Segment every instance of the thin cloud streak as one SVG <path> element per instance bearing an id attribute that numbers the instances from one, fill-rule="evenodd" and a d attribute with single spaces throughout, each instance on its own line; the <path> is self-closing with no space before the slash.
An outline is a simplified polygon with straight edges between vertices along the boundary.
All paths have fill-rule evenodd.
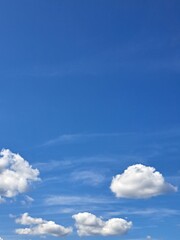
<path id="1" fill-rule="evenodd" d="M 92 169 L 92 164 L 103 164 L 104 167 L 106 163 L 107 164 L 113 164 L 113 166 L 119 165 L 124 163 L 129 164 L 140 162 L 145 164 L 147 162 L 145 159 L 152 156 L 146 156 L 145 157 L 137 154 L 122 154 L 120 155 L 97 155 L 91 156 L 73 157 L 57 160 L 51 160 L 48 162 L 39 162 L 33 165 L 43 172 L 49 172 L 55 170 L 53 169 L 63 170 L 61 171 L 68 170 L 72 170 L 73 168 L 73 172 L 79 171 L 78 167 L 83 165 L 81 164 L 86 164 L 86 168 L 82 170 L 94 171 L 97 172 L 93 167 Z M 57 179 L 54 175 L 51 179 L 46 179 L 49 180 L 59 180 L 59 175 Z M 91 168 L 87 167 L 87 166 L 90 162 Z"/>
<path id="2" fill-rule="evenodd" d="M 83 182 L 81 183 L 89 185 L 93 186 L 96 186 L 100 184 L 105 181 L 105 177 L 104 175 L 94 171 L 84 170 L 86 171 L 75 171 L 71 174 L 71 178 L 73 182 L 76 181 Z"/>
<path id="3" fill-rule="evenodd" d="M 62 195 L 60 196 L 53 196 L 47 197 L 44 201 L 44 205 L 48 206 L 67 205 L 78 205 L 95 204 L 104 204 L 113 203 L 116 201 L 109 198 L 105 198 L 101 197 L 97 198 L 98 197 L 82 196 L 70 196 Z"/>
<path id="4" fill-rule="evenodd" d="M 39 147 L 48 147 L 60 144 L 69 144 L 87 141 L 93 139 L 97 138 L 124 137 L 154 137 L 167 137 L 165 138 L 174 137 L 179 137 L 180 135 L 180 128 L 175 128 L 171 129 L 168 129 L 159 131 L 143 132 L 131 132 L 103 133 L 82 133 L 68 134 L 64 134 L 60 135 L 57 137 L 49 140 L 39 145 Z"/>
<path id="5" fill-rule="evenodd" d="M 120 211 L 113 211 L 108 213 L 108 216 L 114 216 L 123 215 L 133 215 L 146 216 L 155 215 L 161 217 L 175 216 L 179 216 L 180 214 L 180 210 L 167 208 L 154 208 L 138 209 L 128 208 L 130 209 L 125 208 L 127 209 L 123 209 Z"/>
<path id="6" fill-rule="evenodd" d="M 89 133 L 85 134 L 81 133 L 73 134 L 65 134 L 61 135 L 58 137 L 50 140 L 40 145 L 40 147 L 52 146 L 58 144 L 66 144 L 75 143 L 81 141 L 85 141 L 93 138 L 114 137 L 125 136 L 135 134 L 130 132 L 128 133 Z"/>

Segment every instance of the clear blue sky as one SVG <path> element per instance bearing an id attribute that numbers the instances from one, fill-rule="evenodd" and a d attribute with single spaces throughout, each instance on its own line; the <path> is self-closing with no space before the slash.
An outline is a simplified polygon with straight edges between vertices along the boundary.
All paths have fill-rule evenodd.
<path id="1" fill-rule="evenodd" d="M 133 0 L 75 0 L 7 0 L 0 3 L 0 146 L 19 154 L 35 168 L 39 169 L 41 182 L 32 186 L 28 192 L 9 199 L 0 205 L 0 236 L 5 240 L 40 239 L 39 236 L 17 235 L 14 231 L 18 227 L 14 219 L 27 211 L 32 216 L 54 221 L 64 226 L 74 226 L 72 215 L 81 212 L 89 212 L 106 220 L 114 216 L 133 221 L 133 228 L 124 236 L 107 236 L 106 239 L 146 240 L 148 235 L 155 240 L 180 240 L 180 197 L 179 192 L 161 195 L 145 199 L 118 199 L 109 189 L 113 175 L 120 174 L 129 166 L 139 163 L 156 168 L 168 182 L 178 187 L 180 183 L 180 45 L 180 3 L 176 0 L 159 0 L 155 1 Z M 48 198 L 57 196 L 66 197 L 67 202 L 49 205 Z M 66 239 L 79 239 L 75 229 Z M 34 199 L 32 203 L 24 204 L 27 195 Z M 106 238 L 100 235 L 87 237 L 89 239 L 101 239 Z M 49 235 L 47 239 L 57 239 Z M 93 200 L 88 202 L 88 198 Z"/>

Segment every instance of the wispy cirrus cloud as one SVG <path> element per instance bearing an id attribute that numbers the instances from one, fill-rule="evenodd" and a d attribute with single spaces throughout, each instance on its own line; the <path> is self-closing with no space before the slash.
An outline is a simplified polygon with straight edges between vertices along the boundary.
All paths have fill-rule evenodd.
<path id="1" fill-rule="evenodd" d="M 31 197 L 27 195 L 25 195 L 23 201 L 22 199 L 21 204 L 28 207 L 31 206 L 31 205 L 34 201 L 35 200 Z"/>
<path id="2" fill-rule="evenodd" d="M 118 164 L 118 165 L 123 162 L 130 163 L 134 163 L 139 162 L 144 163 L 146 162 L 146 158 L 141 155 L 129 154 L 121 154 L 117 155 L 98 155 L 90 156 L 74 157 L 70 157 L 63 159 L 55 160 L 51 160 L 48 162 L 38 162 L 35 164 L 33 165 L 42 171 L 51 171 L 55 169 L 70 169 L 76 167 L 78 167 L 83 164 L 98 164 L 96 163 L 103 164 Z"/>
<path id="3" fill-rule="evenodd" d="M 53 139 L 51 139 L 47 141 L 40 145 L 40 147 L 46 147 L 55 145 L 60 144 L 67 144 L 79 142 L 89 140 L 95 138 L 102 138 L 115 137 L 131 135 L 134 134 L 129 132 L 125 133 L 85 133 L 67 134 L 63 134 Z"/>
<path id="4" fill-rule="evenodd" d="M 101 204 L 114 203 L 115 201 L 115 200 L 110 198 L 104 197 L 100 197 L 84 196 L 66 195 L 53 195 L 55 196 L 50 196 L 45 199 L 44 201 L 44 205 L 50 206 L 63 205 L 78 205 L 95 204 Z"/>
<path id="5" fill-rule="evenodd" d="M 85 171 L 75 171 L 71 174 L 71 178 L 73 182 L 74 181 L 80 182 L 84 184 L 95 186 L 101 184 L 104 180 L 105 182 L 105 176 L 103 174 L 93 171 L 87 170 L 83 170 Z"/>
<path id="6" fill-rule="evenodd" d="M 93 133 L 86 133 L 62 134 L 56 137 L 44 142 L 45 143 L 40 144 L 40 147 L 45 147 L 61 144 L 68 144 L 80 142 L 90 140 L 96 138 L 101 138 L 120 137 L 124 137 L 147 138 L 152 137 L 159 138 L 163 137 L 167 138 L 178 137 L 180 136 L 180 128 L 178 127 L 179 128 L 168 129 L 159 131 L 143 132 L 112 132 L 106 133 L 108 132 L 102 133 L 97 132 Z"/>
<path id="7" fill-rule="evenodd" d="M 122 210 L 118 211 L 116 211 L 108 212 L 108 216 L 112 216 L 127 215 L 137 215 L 146 217 L 153 216 L 164 217 L 175 216 L 179 216 L 180 214 L 180 210 L 176 209 L 166 208 L 146 208 L 142 209 L 136 208 L 123 208 Z"/>

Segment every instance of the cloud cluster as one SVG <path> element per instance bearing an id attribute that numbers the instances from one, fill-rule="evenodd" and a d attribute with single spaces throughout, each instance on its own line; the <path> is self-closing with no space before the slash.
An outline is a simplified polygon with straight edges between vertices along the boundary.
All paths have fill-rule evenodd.
<path id="1" fill-rule="evenodd" d="M 30 214 L 26 213 L 23 213 L 20 218 L 16 219 L 16 223 L 23 225 L 27 225 L 30 227 L 26 228 L 22 228 L 16 229 L 16 233 L 22 235 L 43 235 L 41 236 L 51 235 L 57 237 L 59 237 L 67 235 L 71 233 L 73 228 L 69 227 L 66 228 L 60 225 L 59 225 L 52 221 L 48 221 L 44 220 L 41 218 L 34 218 L 28 215 Z"/>
<path id="2" fill-rule="evenodd" d="M 128 167 L 124 172 L 113 177 L 110 188 L 113 193 L 115 193 L 116 197 L 125 198 L 132 198 L 136 199 L 141 198 L 148 198 L 171 192 L 176 192 L 178 188 L 165 181 L 164 177 L 154 168 L 140 164 L 136 164 Z M 33 169 L 29 163 L 18 154 L 12 153 L 9 149 L 0 150 L 0 203 L 4 202 L 7 198 L 11 198 L 27 191 L 32 182 L 38 181 L 39 172 L 37 169 Z M 75 221 L 75 225 L 79 236 L 92 236 L 96 235 L 105 236 L 109 236 L 122 235 L 128 232 L 132 227 L 132 222 L 121 218 L 111 218 L 105 222 L 101 217 L 96 217 L 95 215 L 88 212 L 80 212 L 71 216 Z M 16 233 L 20 235 L 34 235 L 43 237 L 48 236 L 60 237 L 68 235 L 72 232 L 72 228 L 63 226 L 55 223 L 54 221 L 48 221 L 41 218 L 33 218 L 27 213 L 25 213 L 15 220 L 17 224 L 25 225 L 26 227 L 16 229 Z M 85 206 L 91 204 L 98 204 L 115 203 L 111 199 L 103 198 L 95 198 L 87 196 L 62 196 L 50 196 L 44 200 L 45 205 L 53 206 L 54 205 L 71 205 L 71 208 L 65 209 L 68 213 L 72 212 L 72 205 Z M 82 171 L 78 172 L 73 172 L 70 177 L 75 181 L 80 181 L 92 185 L 96 185 L 104 181 L 104 176 L 90 171 Z M 157 212 L 153 209 L 149 209 L 141 211 L 135 210 L 131 211 L 126 208 L 126 214 L 152 214 Z M 26 195 L 21 203 L 25 205 L 31 204 L 34 200 L 34 199 Z M 177 214 L 176 211 L 165 209 L 166 214 Z M 150 240 L 152 236 L 147 236 L 146 239 Z M 116 214 L 122 213 L 122 211 L 115 213 Z"/>
<path id="3" fill-rule="evenodd" d="M 10 151 L 11 150 L 5 149 L 0 152 L 0 203 L 5 198 L 10 198 L 15 196 L 21 193 L 26 192 L 30 184 L 35 181 L 39 180 L 38 175 L 39 175 L 39 171 L 37 169 L 33 169 L 26 160 L 23 159 L 19 154 L 15 154 Z"/>
<path id="4" fill-rule="evenodd" d="M 157 171 L 153 167 L 145 166 L 141 164 L 137 164 L 135 165 L 129 166 L 123 173 L 115 176 L 112 181 L 111 184 L 110 188 L 113 193 L 115 193 L 116 197 L 123 198 L 149 198 L 155 196 L 156 196 L 170 192 L 174 192 L 177 191 L 177 188 L 170 184 L 166 182 L 162 174 Z"/>
<path id="5" fill-rule="evenodd" d="M 81 236 L 101 235 L 103 236 L 120 235 L 125 234 L 132 226 L 132 222 L 127 222 L 126 220 L 119 218 L 114 218 L 107 220 L 109 221 L 104 221 L 100 218 L 99 218 L 92 214 L 87 212 L 82 212 L 84 213 L 79 213 L 72 216 L 76 223 L 75 225 L 77 229 L 78 235 Z"/>

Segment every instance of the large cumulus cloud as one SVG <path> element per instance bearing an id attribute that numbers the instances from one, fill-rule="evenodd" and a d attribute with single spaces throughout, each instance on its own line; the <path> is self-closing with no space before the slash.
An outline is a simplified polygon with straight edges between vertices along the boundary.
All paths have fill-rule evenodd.
<path id="1" fill-rule="evenodd" d="M 29 186 L 32 182 L 37 181 L 39 180 L 38 175 L 39 175 L 39 171 L 37 169 L 33 169 L 26 160 L 25 160 L 18 154 L 13 153 L 9 150 L 7 149 L 3 149 L 0 153 L 0 202 L 3 202 L 4 198 L 10 198 L 16 196 L 21 193 L 26 192 Z"/>
<path id="2" fill-rule="evenodd" d="M 148 198 L 159 195 L 164 194 L 169 192 L 173 192 L 177 191 L 177 187 L 174 186 L 166 182 L 164 178 L 160 172 L 156 171 L 154 167 L 145 166 L 141 164 L 138 164 L 130 166 L 121 174 L 119 174 L 114 177 L 113 178 L 110 188 L 115 195 L 120 198 Z"/>
<path id="3" fill-rule="evenodd" d="M 77 228 L 78 235 L 81 236 L 101 235 L 103 236 L 120 235 L 125 234 L 132 226 L 132 222 L 127 222 L 126 220 L 119 218 L 114 218 L 107 220 L 109 221 L 104 221 L 100 218 L 99 218 L 92 214 L 87 212 L 82 212 L 84 213 L 79 213 L 72 216 L 76 223 L 75 225 Z"/>
<path id="4" fill-rule="evenodd" d="M 65 228 L 64 226 L 59 225 L 52 221 L 48 221 L 41 218 L 34 218 L 28 215 L 30 214 L 27 213 L 25 213 L 21 215 L 21 217 L 16 219 L 16 223 L 23 225 L 27 225 L 30 227 L 16 229 L 16 233 L 22 235 L 38 235 L 42 236 L 51 235 L 55 237 L 59 237 L 67 235 L 71 233 L 72 232 L 72 228 L 70 227 Z"/>

